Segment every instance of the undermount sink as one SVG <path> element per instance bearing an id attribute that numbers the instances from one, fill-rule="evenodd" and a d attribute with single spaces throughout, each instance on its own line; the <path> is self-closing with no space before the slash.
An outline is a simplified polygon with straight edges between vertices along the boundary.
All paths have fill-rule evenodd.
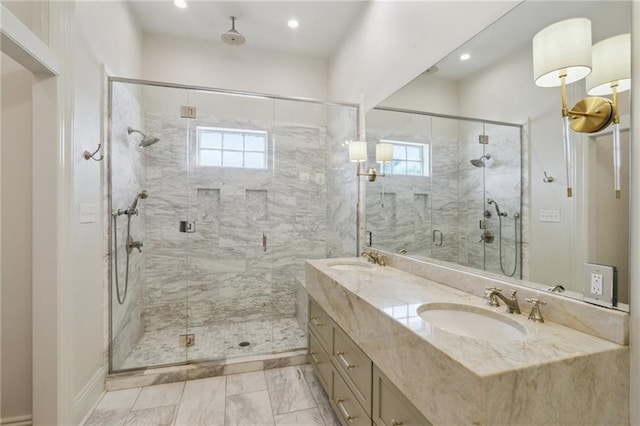
<path id="1" fill-rule="evenodd" d="M 360 262 L 352 261 L 353 262 L 345 261 L 340 261 L 342 262 L 337 262 L 327 265 L 332 269 L 347 271 L 367 271 L 372 269 L 373 265 L 369 263 Z"/>
<path id="2" fill-rule="evenodd" d="M 434 327 L 453 334 L 484 340 L 517 341 L 526 337 L 526 329 L 521 325 L 503 315 L 484 309 L 469 305 L 446 303 L 430 303 L 420 306 L 417 310 L 418 315 L 426 322 Z"/>

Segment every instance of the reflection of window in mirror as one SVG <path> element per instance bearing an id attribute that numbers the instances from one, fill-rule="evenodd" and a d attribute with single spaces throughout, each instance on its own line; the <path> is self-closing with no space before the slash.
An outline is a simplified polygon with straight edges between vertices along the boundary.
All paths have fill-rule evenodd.
<path id="1" fill-rule="evenodd" d="M 393 161 L 384 164 L 384 174 L 395 175 L 430 176 L 430 165 L 429 144 L 411 142 L 407 141 L 387 140 L 380 140 L 381 143 L 388 143 L 393 145 Z"/>

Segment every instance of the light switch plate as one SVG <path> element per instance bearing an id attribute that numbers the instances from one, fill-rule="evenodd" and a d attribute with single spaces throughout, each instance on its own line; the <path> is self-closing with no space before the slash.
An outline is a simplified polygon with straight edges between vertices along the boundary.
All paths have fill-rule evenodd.
<path id="1" fill-rule="evenodd" d="M 543 209 L 539 210 L 539 221 L 542 222 L 551 222 L 558 223 L 561 221 L 560 218 L 560 211 L 558 210 Z"/>
<path id="2" fill-rule="evenodd" d="M 590 263 L 585 263 L 583 269 L 583 295 L 585 301 L 599 305 L 609 307 L 617 305 L 617 269 L 613 266 L 602 265 Z"/>
<path id="3" fill-rule="evenodd" d="M 96 218 L 96 204 L 80 204 L 79 209 L 79 223 L 91 223 L 95 222 Z"/>

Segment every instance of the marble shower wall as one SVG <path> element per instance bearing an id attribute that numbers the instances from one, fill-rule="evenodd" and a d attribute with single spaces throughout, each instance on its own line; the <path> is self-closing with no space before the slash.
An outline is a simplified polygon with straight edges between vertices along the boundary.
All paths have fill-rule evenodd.
<path id="1" fill-rule="evenodd" d="M 430 257 L 432 249 L 431 223 L 432 219 L 431 210 L 434 193 L 430 176 L 388 175 L 384 177 L 378 177 L 375 182 L 367 182 L 366 210 L 367 224 L 366 232 L 371 232 L 373 246 L 380 246 L 395 253 L 405 249 L 410 254 L 417 254 Z M 425 144 L 425 149 L 429 149 L 431 137 L 424 133 L 396 131 L 384 132 L 377 129 L 367 130 L 368 152 L 367 167 L 363 166 L 361 171 L 365 172 L 369 165 L 375 165 L 375 144 L 381 139 L 401 141 L 408 141 Z M 379 165 L 376 169 L 380 171 Z"/>
<path id="2" fill-rule="evenodd" d="M 325 258 L 331 250 L 342 251 L 348 237 L 339 232 L 355 223 L 346 207 L 332 200 L 345 198 L 345 187 L 334 195 L 326 172 L 332 170 L 327 155 L 347 132 L 353 132 L 355 113 L 337 110 L 330 125 L 291 124 L 284 116 L 273 122 L 208 115 L 188 120 L 171 113 L 146 113 L 147 128 L 162 141 L 147 150 L 148 206 L 145 217 L 147 225 L 147 253 L 144 310 L 145 328 L 149 331 L 183 326 L 198 327 L 231 322 L 260 321 L 296 316 L 298 282 L 304 277 L 304 258 Z M 265 130 L 269 132 L 269 169 L 201 167 L 196 165 L 196 126 Z M 180 220 L 195 221 L 196 233 L 179 233 Z M 263 234 L 267 241 L 267 250 L 262 249 Z"/>
<path id="3" fill-rule="evenodd" d="M 326 156 L 327 160 L 326 168 L 327 178 L 327 246 L 326 257 L 342 257 L 356 255 L 356 217 L 357 187 L 358 183 L 355 171 L 355 166 L 349 162 L 347 141 L 357 139 L 357 112 L 356 108 L 338 106 L 327 106 L 328 114 Z"/>
<path id="4" fill-rule="evenodd" d="M 134 85 L 113 82 L 110 153 L 106 158 L 110 161 L 111 175 L 111 201 L 113 210 L 124 210 L 130 206 L 138 193 L 145 188 L 146 180 L 144 150 L 138 147 L 139 134 L 128 135 L 127 130 L 129 126 L 144 132 L 144 124 L 141 118 L 140 90 Z M 145 264 L 146 250 L 141 253 L 135 250 L 131 253 L 129 263 L 129 279 L 126 299 L 123 305 L 119 305 L 116 294 L 115 275 L 115 255 L 118 262 L 118 280 L 122 297 L 126 280 L 126 255 L 127 215 L 122 215 L 117 217 L 117 234 L 114 234 L 114 226 L 113 217 L 109 213 L 112 248 L 114 244 L 113 237 L 117 236 L 117 245 L 111 255 L 111 299 L 113 368 L 118 370 L 144 332 L 142 316 L 143 285 L 145 281 Z M 141 200 L 138 204 L 140 215 L 131 217 L 131 235 L 134 240 L 145 241 L 145 200 Z"/>
<path id="5" fill-rule="evenodd" d="M 500 274 L 506 273 L 519 279 L 521 264 L 521 248 L 516 253 L 515 232 L 515 214 L 520 215 L 517 222 L 518 241 L 521 241 L 521 144 L 519 127 L 469 122 L 460 122 L 460 153 L 458 166 L 460 171 L 460 195 L 459 202 L 460 222 L 459 257 L 457 263 Z M 490 243 L 478 243 L 483 232 L 480 228 L 480 220 L 484 220 L 486 227 L 494 234 L 494 241 Z M 470 165 L 470 159 L 477 159 L 488 154 L 492 158 L 484 160 L 486 165 L 483 169 Z M 494 207 L 486 202 L 490 199 L 497 201 L 501 211 L 507 213 L 506 217 L 499 218 Z M 488 136 L 489 143 L 485 145 L 479 143 L 479 134 Z M 502 232 L 502 268 L 500 261 L 500 236 Z M 487 209 L 491 214 L 491 218 L 485 218 L 483 214 Z"/>

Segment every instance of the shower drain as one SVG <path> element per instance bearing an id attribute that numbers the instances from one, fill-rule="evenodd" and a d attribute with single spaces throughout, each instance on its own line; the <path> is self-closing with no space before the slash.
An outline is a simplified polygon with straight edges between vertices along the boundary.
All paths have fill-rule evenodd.
<path id="1" fill-rule="evenodd" d="M 246 341 L 242 341 L 244 342 L 240 342 L 239 345 L 241 347 L 245 347 L 250 345 L 250 343 Z"/>

